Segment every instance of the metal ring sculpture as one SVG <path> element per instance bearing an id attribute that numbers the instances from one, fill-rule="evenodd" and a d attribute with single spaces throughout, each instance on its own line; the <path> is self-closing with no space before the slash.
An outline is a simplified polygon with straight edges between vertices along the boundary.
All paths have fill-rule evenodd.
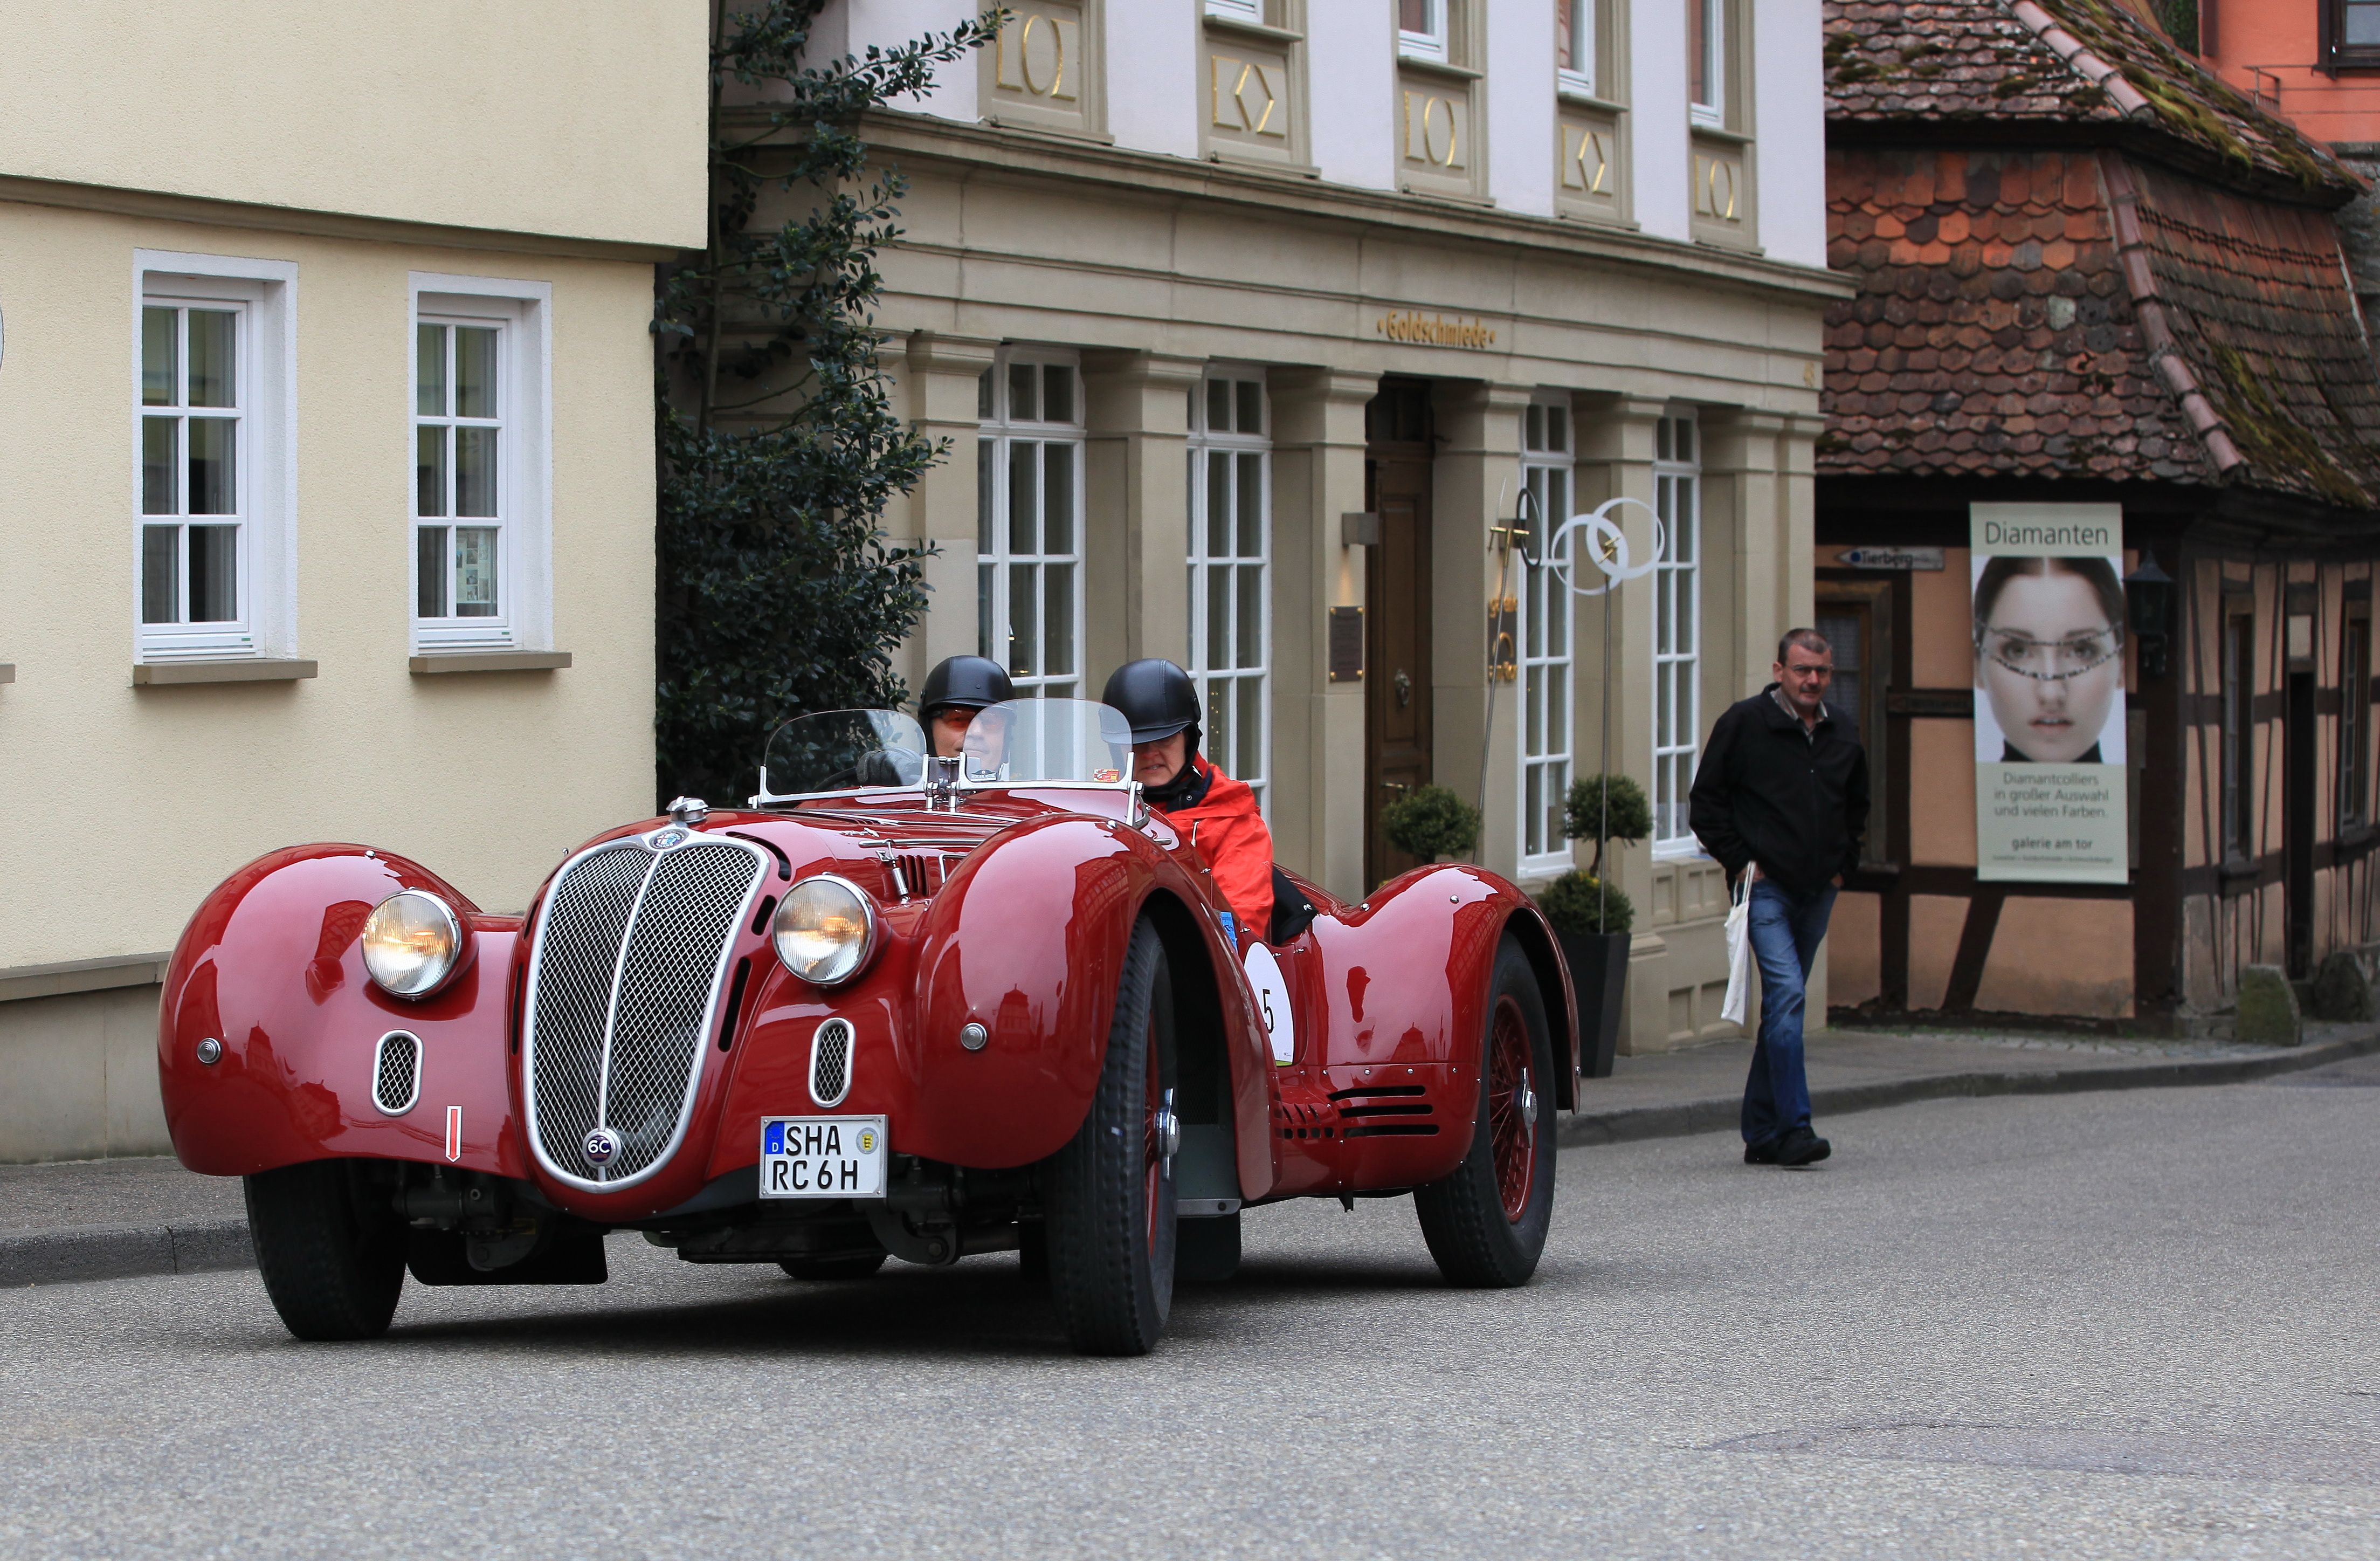
<path id="1" fill-rule="evenodd" d="M 1650 574 L 1666 551 L 1666 534 L 1659 514 L 1652 506 L 1638 498 L 1620 496 L 1606 501 L 1593 511 L 1574 515 L 1549 537 L 1543 562 L 1572 592 L 1584 596 L 1602 595 L 1624 581 Z M 1653 517 L 1654 541 L 1650 557 L 1642 564 L 1633 564 L 1626 535 L 1609 517 L 1616 506 L 1632 504 L 1646 509 Z M 1584 527 L 1592 540 L 1589 561 L 1605 577 L 1603 584 L 1588 588 L 1571 579 L 1565 549 L 1573 531 Z"/>

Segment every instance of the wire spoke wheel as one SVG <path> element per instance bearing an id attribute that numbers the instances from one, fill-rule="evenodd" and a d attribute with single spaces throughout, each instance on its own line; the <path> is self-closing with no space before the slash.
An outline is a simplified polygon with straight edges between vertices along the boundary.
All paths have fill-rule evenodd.
<path id="1" fill-rule="evenodd" d="M 1533 1189 L 1539 1125 L 1533 1097 L 1530 1035 L 1516 998 L 1500 994 L 1494 1011 L 1488 1048 L 1488 1125 L 1500 1203 L 1509 1223 L 1524 1218 Z"/>
<path id="2" fill-rule="evenodd" d="M 1443 1275 L 1452 1284 L 1475 1287 L 1512 1287 L 1526 1283 L 1538 1262 L 1549 1230 L 1556 1163 L 1550 1139 L 1553 1105 L 1553 1050 L 1543 996 L 1528 956 L 1508 936 L 1499 949 L 1481 1049 L 1477 1114 L 1470 1150 L 1451 1175 L 1415 1192 L 1415 1204 L 1426 1241 Z"/>

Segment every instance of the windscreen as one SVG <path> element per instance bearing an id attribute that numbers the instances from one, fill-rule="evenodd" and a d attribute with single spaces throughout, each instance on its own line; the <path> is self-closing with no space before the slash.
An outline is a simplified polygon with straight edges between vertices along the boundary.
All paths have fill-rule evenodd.
<path id="1" fill-rule="evenodd" d="M 1075 700 L 1034 699 L 991 705 L 977 714 L 968 726 L 962 752 L 962 782 L 973 786 L 1010 786 L 1045 782 L 1124 786 L 1132 773 L 1130 725 L 1119 712 L 1103 704 Z"/>
<path id="2" fill-rule="evenodd" d="M 871 787 L 916 787 L 923 777 L 928 739 L 916 719 L 899 712 L 847 710 L 805 715 L 785 723 L 770 738 L 761 769 L 760 796 L 765 801 Z"/>

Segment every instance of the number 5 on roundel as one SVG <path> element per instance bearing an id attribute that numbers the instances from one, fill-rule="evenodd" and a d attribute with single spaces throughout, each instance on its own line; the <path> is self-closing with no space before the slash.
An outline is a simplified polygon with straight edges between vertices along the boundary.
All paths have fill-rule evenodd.
<path id="1" fill-rule="evenodd" d="M 1251 945 L 1245 966 L 1249 985 L 1269 1032 L 1272 1058 L 1277 1066 L 1290 1066 L 1295 1059 L 1295 1044 L 1293 1012 L 1280 967 L 1270 948 L 1260 942 Z"/>

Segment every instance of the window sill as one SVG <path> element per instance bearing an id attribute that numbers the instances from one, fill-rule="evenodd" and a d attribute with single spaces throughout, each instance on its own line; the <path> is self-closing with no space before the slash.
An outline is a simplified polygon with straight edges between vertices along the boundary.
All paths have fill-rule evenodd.
<path id="1" fill-rule="evenodd" d="M 1286 46 L 1303 42 L 1304 33 L 1250 18 L 1232 15 L 1208 12 L 1204 15 L 1204 23 L 1210 28 Z"/>
<path id="2" fill-rule="evenodd" d="M 1573 89 L 1564 88 L 1558 91 L 1558 98 L 1562 105 L 1620 115 L 1623 115 L 1628 111 L 1625 104 Z"/>
<path id="3" fill-rule="evenodd" d="M 1695 123 L 1690 127 L 1691 136 L 1739 146 L 1750 146 L 1755 140 L 1753 136 L 1717 125 Z"/>
<path id="4" fill-rule="evenodd" d="M 407 662 L 408 670 L 414 677 L 476 673 L 549 672 L 570 667 L 573 660 L 571 652 L 488 651 L 484 652 L 453 652 L 412 655 Z"/>
<path id="5" fill-rule="evenodd" d="M 312 679 L 318 676 L 318 663 L 310 659 L 247 658 L 235 660 L 142 663 L 132 668 L 132 682 L 135 687 Z"/>
<path id="6" fill-rule="evenodd" d="M 1418 55 L 1400 54 L 1397 64 L 1402 67 L 1466 81 L 1475 81 L 1484 79 L 1483 71 L 1439 59 Z"/>
<path id="7" fill-rule="evenodd" d="M 1493 209 L 1496 203 L 1492 196 L 1463 193 L 1418 186 L 1400 180 L 1399 192 L 1405 197 L 1441 203 L 1454 207 L 1475 209 Z"/>
<path id="8" fill-rule="evenodd" d="M 171 956 L 169 952 L 79 960 L 0 969 L 0 1003 L 161 984 Z"/>

